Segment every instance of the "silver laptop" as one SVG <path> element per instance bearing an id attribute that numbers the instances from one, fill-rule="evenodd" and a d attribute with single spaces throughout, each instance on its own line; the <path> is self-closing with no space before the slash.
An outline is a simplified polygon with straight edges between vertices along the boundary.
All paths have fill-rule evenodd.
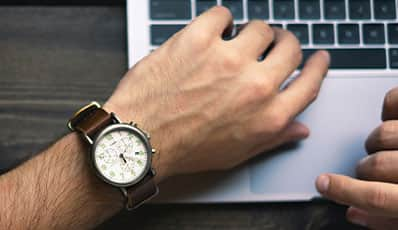
<path id="1" fill-rule="evenodd" d="M 246 202 L 273 201 L 303 201 L 310 200 L 319 196 L 314 186 L 314 181 L 319 174 L 326 172 L 339 173 L 354 176 L 357 161 L 366 155 L 364 148 L 364 142 L 369 132 L 379 124 L 383 97 L 388 90 L 398 85 L 398 37 L 397 0 L 128 0 L 128 54 L 130 67 L 164 42 L 168 38 L 202 12 L 214 5 L 224 5 L 232 11 L 236 24 L 242 24 L 251 19 L 263 19 L 274 26 L 278 26 L 291 30 L 301 40 L 305 58 L 316 49 L 328 49 L 332 57 L 331 69 L 318 100 L 298 118 L 310 127 L 311 135 L 309 139 L 293 146 L 288 146 L 271 154 L 260 156 L 230 172 L 202 174 L 195 177 L 181 177 L 170 180 L 161 186 L 162 192 L 157 201 L 164 202 Z"/>

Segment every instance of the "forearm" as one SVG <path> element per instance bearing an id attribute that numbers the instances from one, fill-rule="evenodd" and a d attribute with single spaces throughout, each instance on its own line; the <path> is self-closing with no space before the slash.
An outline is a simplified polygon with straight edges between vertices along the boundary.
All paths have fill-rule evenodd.
<path id="1" fill-rule="evenodd" d="M 120 192 L 99 180 L 89 166 L 88 155 L 88 148 L 76 134 L 70 134 L 57 142 L 44 152 L 10 172 L 0 177 L 0 201 L 2 208 L 0 215 L 0 229 L 47 229 L 51 228 L 60 229 L 92 228 L 122 209 L 123 205 L 123 198 Z"/>

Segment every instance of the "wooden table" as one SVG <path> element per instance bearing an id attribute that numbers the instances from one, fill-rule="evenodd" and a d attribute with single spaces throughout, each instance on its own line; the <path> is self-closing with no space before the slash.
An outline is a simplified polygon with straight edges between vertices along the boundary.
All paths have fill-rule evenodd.
<path id="1" fill-rule="evenodd" d="M 79 6 L 57 7 L 34 6 L 0 7 L 0 172 L 3 172 L 35 154 L 66 133 L 65 122 L 77 107 L 93 99 L 104 101 L 111 92 L 127 68 L 126 47 L 126 17 L 123 5 L 117 6 Z M 344 207 L 325 202 L 313 202 L 311 203 L 272 203 L 205 205 L 148 205 L 132 213 L 123 212 L 105 224 L 100 228 L 105 229 L 114 227 L 125 228 L 130 225 L 137 229 L 301 229 L 359 229 L 346 223 L 344 216 Z"/>

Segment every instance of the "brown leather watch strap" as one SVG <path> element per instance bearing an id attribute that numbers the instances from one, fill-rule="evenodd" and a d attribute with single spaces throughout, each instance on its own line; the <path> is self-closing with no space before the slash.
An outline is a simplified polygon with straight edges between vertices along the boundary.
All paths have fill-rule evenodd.
<path id="1" fill-rule="evenodd" d="M 158 194 L 158 188 L 155 183 L 153 179 L 154 176 L 151 170 L 150 170 L 144 178 L 137 184 L 129 188 L 127 188 L 125 196 L 127 197 L 126 208 L 128 210 L 132 210 L 138 207 Z"/>
<path id="2" fill-rule="evenodd" d="M 86 135 L 92 139 L 94 139 L 94 136 L 101 130 L 114 122 L 111 113 L 106 112 L 105 110 L 101 108 L 97 108 L 93 107 L 86 110 L 80 113 L 71 120 L 70 123 L 74 130 L 78 131 Z"/>

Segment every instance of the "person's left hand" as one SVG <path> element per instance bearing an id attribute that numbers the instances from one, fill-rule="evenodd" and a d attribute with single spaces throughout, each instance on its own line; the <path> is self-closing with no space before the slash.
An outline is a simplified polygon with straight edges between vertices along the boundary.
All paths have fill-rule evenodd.
<path id="1" fill-rule="evenodd" d="M 316 184 L 318 191 L 324 196 L 341 204 L 350 206 L 347 212 L 347 218 L 350 222 L 373 229 L 398 229 L 398 87 L 386 94 L 384 102 L 382 118 L 383 123 L 371 133 L 366 143 L 366 148 L 369 155 L 360 161 L 357 170 L 357 175 L 359 179 L 355 179 L 341 175 L 329 174 L 324 174 L 318 177 Z"/>

